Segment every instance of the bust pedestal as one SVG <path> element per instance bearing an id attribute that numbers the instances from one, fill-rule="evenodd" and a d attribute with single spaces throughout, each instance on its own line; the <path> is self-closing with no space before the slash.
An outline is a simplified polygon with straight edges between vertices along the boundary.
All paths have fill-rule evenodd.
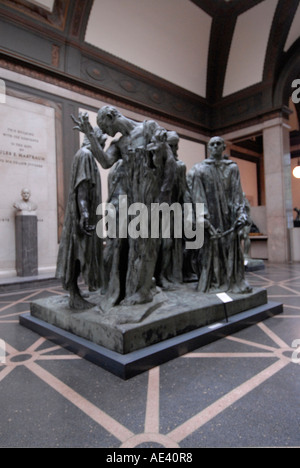
<path id="1" fill-rule="evenodd" d="M 32 214 L 28 215 L 21 214 L 15 216 L 16 238 L 16 266 L 17 276 L 34 276 L 38 274 L 38 258 L 37 235 L 37 216 Z"/>

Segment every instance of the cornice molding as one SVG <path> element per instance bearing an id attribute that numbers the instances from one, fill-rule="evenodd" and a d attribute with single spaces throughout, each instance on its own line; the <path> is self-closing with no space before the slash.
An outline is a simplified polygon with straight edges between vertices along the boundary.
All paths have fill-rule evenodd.
<path id="1" fill-rule="evenodd" d="M 207 84 L 207 98 L 205 99 L 84 42 L 85 32 L 93 0 L 75 0 L 68 3 L 68 0 L 56 0 L 55 5 L 70 5 L 63 30 L 48 24 L 45 28 L 33 18 L 20 11 L 16 15 L 6 6 L 7 0 L 3 0 L 0 11 L 4 13 L 5 32 L 12 37 L 3 36 L 5 46 L 0 52 L 4 68 L 17 69 L 23 73 L 68 89 L 76 89 L 81 94 L 124 104 L 144 113 L 208 136 L 217 132 L 223 132 L 255 122 L 259 122 L 263 116 L 282 112 L 282 104 L 287 105 L 289 86 L 288 80 L 299 70 L 299 48 L 294 45 L 288 53 L 283 53 L 284 43 L 295 13 L 298 0 L 279 0 L 271 31 L 263 82 L 223 98 L 222 93 L 227 61 L 237 16 L 241 12 L 261 2 L 261 0 L 232 1 L 224 6 L 225 2 L 217 2 L 225 16 L 215 15 L 212 25 L 209 53 Z M 200 7 L 213 14 L 218 4 L 207 0 L 193 0 Z M 19 43 L 23 45 L 12 50 L 11 45 L 18 26 Z M 39 43 L 36 38 L 41 31 Z M 39 44 L 43 44 L 41 51 Z M 19 3 L 24 0 L 15 0 Z"/>
<path id="2" fill-rule="evenodd" d="M 26 22 L 27 18 L 27 24 L 32 21 L 36 24 L 40 23 L 51 27 L 60 31 L 64 31 L 66 24 L 71 0 L 55 0 L 54 4 L 53 11 L 51 12 L 26 0 L 1 0 L 1 13 L 12 19 L 16 19 L 17 21 Z"/>

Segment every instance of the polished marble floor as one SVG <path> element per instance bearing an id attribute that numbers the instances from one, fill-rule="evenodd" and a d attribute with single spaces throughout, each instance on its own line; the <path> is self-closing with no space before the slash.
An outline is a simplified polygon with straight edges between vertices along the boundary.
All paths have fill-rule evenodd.
<path id="1" fill-rule="evenodd" d="M 270 301 L 284 303 L 284 312 L 232 335 L 147 371 L 126 381 L 54 344 L 19 324 L 19 315 L 29 311 L 30 300 L 64 293 L 57 283 L 27 285 L 25 290 L 19 287 L 14 291 L 2 288 L 0 301 L 0 447 L 56 448 L 139 448 L 261 447 L 300 447 L 300 264 L 272 265 L 266 263 L 266 269 L 247 273 L 247 278 L 252 285 L 265 287 Z"/>

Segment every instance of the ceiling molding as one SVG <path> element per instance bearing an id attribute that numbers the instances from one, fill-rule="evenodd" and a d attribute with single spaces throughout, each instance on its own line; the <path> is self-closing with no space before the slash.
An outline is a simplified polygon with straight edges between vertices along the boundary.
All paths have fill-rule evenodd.
<path id="1" fill-rule="evenodd" d="M 263 77 L 263 81 L 273 83 L 280 63 L 287 37 L 299 4 L 299 0 L 279 0 L 275 13 L 269 37 L 265 61 Z"/>
<path id="2" fill-rule="evenodd" d="M 217 15 L 213 18 L 212 24 L 208 58 L 207 75 L 207 88 L 206 95 L 208 102 L 212 104 L 222 98 L 227 63 L 232 39 L 237 19 L 237 15 L 228 15 L 225 11 L 223 16 Z"/>
<path id="3" fill-rule="evenodd" d="M 1 23 L 0 34 L 2 38 L 1 56 L 9 66 L 18 67 L 29 73 L 36 74 L 61 85 L 74 87 L 84 93 L 105 97 L 133 106 L 138 109 L 157 116 L 207 135 L 212 133 L 242 126 L 261 120 L 263 116 L 281 112 L 283 104 L 288 105 L 288 99 L 291 94 L 291 80 L 298 77 L 300 68 L 300 38 L 287 52 L 283 52 L 285 42 L 300 0 L 279 0 L 270 32 L 265 61 L 263 81 L 228 96 L 222 97 L 227 63 L 236 22 L 239 15 L 262 2 L 264 0 L 212 0 L 191 0 L 196 5 L 212 17 L 207 72 L 206 99 L 93 46 L 88 44 L 84 40 L 93 0 L 56 0 L 52 13 L 31 4 L 26 0 L 2 0 L 0 6 Z"/>
<path id="4" fill-rule="evenodd" d="M 76 40 L 82 43 L 84 42 L 84 39 L 88 22 L 89 17 L 94 0 L 84 0 L 84 2 L 81 0 L 72 0 L 72 9 L 70 4 L 69 21 L 69 27 L 66 32 L 67 36 L 73 40 Z"/>
<path id="5" fill-rule="evenodd" d="M 1 3 L 2 13 L 7 14 L 11 17 L 22 20 L 26 19 L 35 23 L 35 24 L 40 23 L 51 27 L 60 31 L 64 31 L 67 21 L 71 0 L 55 0 L 54 6 L 52 11 L 49 11 L 26 0 L 16 0 L 12 1 L 8 0 L 2 0 Z"/>

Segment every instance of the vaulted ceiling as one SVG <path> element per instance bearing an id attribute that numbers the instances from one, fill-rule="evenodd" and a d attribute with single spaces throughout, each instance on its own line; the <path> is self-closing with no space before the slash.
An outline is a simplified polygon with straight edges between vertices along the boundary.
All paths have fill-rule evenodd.
<path id="1" fill-rule="evenodd" d="M 300 0 L 69 0 L 0 0 L 0 66 L 14 69 L 22 67 L 23 73 L 34 73 L 42 79 L 50 80 L 62 86 L 72 86 L 84 93 L 105 96 L 208 134 L 248 123 L 283 110 L 283 106 L 289 104 L 292 80 L 300 78 Z"/>

